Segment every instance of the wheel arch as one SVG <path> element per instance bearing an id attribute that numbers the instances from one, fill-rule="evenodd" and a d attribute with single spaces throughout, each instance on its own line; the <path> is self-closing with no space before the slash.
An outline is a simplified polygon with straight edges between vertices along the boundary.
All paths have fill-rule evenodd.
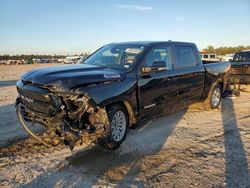
<path id="1" fill-rule="evenodd" d="M 210 88 L 210 91 L 214 85 L 214 84 L 218 84 L 221 88 L 221 92 L 223 92 L 224 88 L 224 83 L 222 78 L 218 78 L 218 79 L 214 81 Z"/>
<path id="2" fill-rule="evenodd" d="M 212 82 L 209 86 L 204 86 L 209 88 L 206 89 L 206 87 L 204 91 L 205 91 L 202 97 L 201 102 L 204 102 L 208 97 L 210 92 L 215 84 L 217 84 L 221 87 L 221 91 L 223 94 L 225 87 L 226 87 L 222 78 L 218 78 Z"/>
<path id="3" fill-rule="evenodd" d="M 137 119 L 131 105 L 128 101 L 124 100 L 125 101 L 120 100 L 122 101 L 114 101 L 110 103 L 105 106 L 107 112 L 111 106 L 115 104 L 117 104 L 123 106 L 125 108 L 128 115 L 129 123 L 129 127 L 136 123 L 137 123 Z"/>

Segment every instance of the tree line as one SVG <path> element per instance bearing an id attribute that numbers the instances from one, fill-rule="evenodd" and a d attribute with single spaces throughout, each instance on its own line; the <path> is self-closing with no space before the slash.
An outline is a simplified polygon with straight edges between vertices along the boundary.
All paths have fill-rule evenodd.
<path id="1" fill-rule="evenodd" d="M 24 60 L 41 59 L 63 59 L 67 56 L 63 55 L 37 55 L 39 54 L 33 55 L 35 54 L 29 55 L 23 55 L 25 54 L 19 55 L 10 55 L 6 54 L 4 55 L 0 55 L 0 60 Z M 89 55 L 90 54 L 84 53 L 83 53 L 78 56 L 83 56 L 85 57 Z M 77 54 L 76 54 L 72 56 L 77 56 Z"/>
<path id="2" fill-rule="evenodd" d="M 24 60 L 41 59 L 53 59 L 51 58 L 58 59 L 64 58 L 67 56 L 63 55 L 33 55 L 35 54 L 29 55 L 23 55 L 25 54 L 19 55 L 10 55 L 6 54 L 4 55 L 0 55 L 0 60 Z M 210 45 L 206 48 L 202 49 L 201 53 L 202 52 L 210 53 L 214 53 L 218 55 L 222 55 L 239 52 L 240 51 L 250 49 L 250 44 L 249 46 L 245 46 L 227 47 L 220 47 L 216 48 Z M 82 56 L 86 57 L 90 54 L 87 53 L 83 53 L 79 55 Z"/>
<path id="3" fill-rule="evenodd" d="M 239 51 L 250 49 L 250 46 L 244 46 L 228 47 L 220 47 L 216 48 L 210 45 L 211 46 L 209 46 L 201 51 L 203 52 L 210 53 L 214 53 L 218 55 L 222 55 L 234 53 L 241 52 Z"/>

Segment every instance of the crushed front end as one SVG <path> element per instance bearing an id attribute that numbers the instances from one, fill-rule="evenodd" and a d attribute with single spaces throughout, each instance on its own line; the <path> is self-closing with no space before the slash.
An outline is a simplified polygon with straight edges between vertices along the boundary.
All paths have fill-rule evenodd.
<path id="1" fill-rule="evenodd" d="M 98 106 L 95 103 L 87 94 L 79 89 L 63 91 L 62 89 L 58 90 L 49 88 L 49 87 L 33 83 L 27 81 L 19 80 L 17 84 L 18 97 L 16 101 L 17 114 L 20 122 L 27 131 L 38 140 L 42 142 L 36 135 L 32 135 L 27 129 L 26 122 L 30 122 L 43 124 L 49 131 L 54 131 L 59 138 L 72 150 L 77 142 L 82 140 L 86 134 L 91 135 L 97 139 L 101 137 L 104 137 L 109 128 L 109 123 L 108 116 L 105 109 Z"/>

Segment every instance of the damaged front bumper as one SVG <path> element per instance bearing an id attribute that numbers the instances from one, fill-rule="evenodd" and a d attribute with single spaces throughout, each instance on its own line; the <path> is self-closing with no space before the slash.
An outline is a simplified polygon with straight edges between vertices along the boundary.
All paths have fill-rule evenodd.
<path id="1" fill-rule="evenodd" d="M 77 141 L 84 139 L 84 135 L 89 134 L 97 139 L 105 136 L 109 129 L 109 122 L 107 113 L 105 109 L 98 106 L 96 104 L 85 92 L 79 90 L 60 92 L 54 92 L 41 86 L 23 82 L 19 80 L 17 84 L 18 96 L 16 103 L 17 116 L 21 124 L 29 134 L 48 147 L 50 145 L 43 141 L 30 130 L 26 124 L 28 122 L 39 123 L 45 125 L 48 130 L 56 132 L 56 135 L 60 137 L 64 144 L 68 145 L 72 151 Z"/>

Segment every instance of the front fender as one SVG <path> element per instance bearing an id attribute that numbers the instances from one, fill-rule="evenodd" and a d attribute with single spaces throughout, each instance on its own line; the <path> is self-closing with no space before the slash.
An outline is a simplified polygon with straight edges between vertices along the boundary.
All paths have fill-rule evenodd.
<path id="1" fill-rule="evenodd" d="M 89 97 L 99 106 L 105 106 L 110 103 L 112 102 L 124 100 L 132 101 L 136 101 L 136 95 L 137 83 L 136 79 L 126 79 L 122 81 L 120 81 L 105 83 L 97 84 L 93 86 L 80 88 L 77 90 L 80 91 L 88 93 Z"/>
<path id="2" fill-rule="evenodd" d="M 90 98 L 100 107 L 106 107 L 114 103 L 123 103 L 126 108 L 129 116 L 130 124 L 131 125 L 137 122 L 138 111 L 137 98 L 137 80 L 132 78 L 128 79 L 126 79 L 122 81 L 106 83 L 99 84 L 92 87 L 82 88 L 77 89 L 79 90 L 87 93 Z"/>

